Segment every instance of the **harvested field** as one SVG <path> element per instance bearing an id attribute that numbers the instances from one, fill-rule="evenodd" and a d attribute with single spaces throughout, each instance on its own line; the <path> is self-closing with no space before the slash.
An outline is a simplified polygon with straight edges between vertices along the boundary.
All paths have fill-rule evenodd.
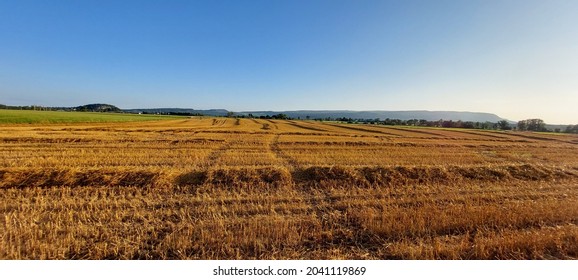
<path id="1" fill-rule="evenodd" d="M 196 117 L 126 122 L 1 124 L 0 132 L 0 259 L 578 259 L 578 136 L 569 135 L 362 125 L 300 121 Z"/>

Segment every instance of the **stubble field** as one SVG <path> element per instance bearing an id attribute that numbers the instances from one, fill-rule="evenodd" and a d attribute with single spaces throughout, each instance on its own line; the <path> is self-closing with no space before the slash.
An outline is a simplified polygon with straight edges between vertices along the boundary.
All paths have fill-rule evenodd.
<path id="1" fill-rule="evenodd" d="M 341 124 L 325 122 L 195 117 L 154 121 L 109 123 L 0 124 L 0 259 L 574 259 L 578 257 L 578 137 L 571 135 Z"/>

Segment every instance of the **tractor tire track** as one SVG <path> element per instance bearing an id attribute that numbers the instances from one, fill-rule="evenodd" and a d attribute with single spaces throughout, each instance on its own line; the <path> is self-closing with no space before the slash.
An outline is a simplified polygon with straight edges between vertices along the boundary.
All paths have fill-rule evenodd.
<path id="1" fill-rule="evenodd" d="M 217 165 L 218 162 L 228 150 L 230 150 L 233 144 L 233 142 L 231 141 L 227 141 L 222 145 L 218 148 L 212 151 L 207 158 L 207 160 L 205 164 L 204 169 L 208 169 L 213 166 Z"/>
<path id="2" fill-rule="evenodd" d="M 299 163 L 294 159 L 282 151 L 282 150 L 279 146 L 279 142 L 280 134 L 276 134 L 270 143 L 269 149 L 271 150 L 273 154 L 283 162 L 285 163 L 292 175 L 299 169 Z"/>
<path id="3" fill-rule="evenodd" d="M 298 122 L 292 121 L 287 121 L 287 125 L 288 124 L 295 127 L 302 129 L 319 132 L 329 132 L 331 131 L 327 130 L 321 128 L 306 126 L 296 123 Z"/>
<path id="4" fill-rule="evenodd" d="M 389 133 L 382 131 L 370 129 L 359 127 L 354 127 L 342 125 L 334 124 L 324 124 L 326 125 L 343 129 L 346 129 L 355 131 L 360 132 L 375 133 L 383 135 L 388 135 L 386 136 L 388 140 L 392 140 L 388 137 L 399 137 L 399 135 L 394 135 L 396 134 Z"/>
<path id="5" fill-rule="evenodd" d="M 277 124 L 271 120 L 265 120 L 272 124 L 275 128 L 277 130 L 279 130 L 279 128 Z"/>

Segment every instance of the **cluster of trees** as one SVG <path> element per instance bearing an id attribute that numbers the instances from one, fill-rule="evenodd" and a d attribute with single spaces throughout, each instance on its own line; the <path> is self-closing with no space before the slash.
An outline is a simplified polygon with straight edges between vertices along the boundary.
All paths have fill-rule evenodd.
<path id="1" fill-rule="evenodd" d="M 519 121 L 517 125 L 517 129 L 523 131 L 533 131 L 544 132 L 549 131 L 546 129 L 546 125 L 544 121 L 540 119 L 526 119 L 528 120 L 523 120 Z"/>
<path id="2" fill-rule="evenodd" d="M 564 132 L 567 133 L 571 133 L 578 134 L 578 124 L 576 125 L 571 125 L 567 127 L 566 128 Z"/>
<path id="3" fill-rule="evenodd" d="M 269 119 L 278 119 L 285 120 L 289 120 L 293 119 L 291 118 L 285 114 L 279 113 L 281 114 L 271 115 L 267 115 L 256 117 L 252 114 L 249 114 L 245 117 L 250 118 Z M 241 118 L 245 118 L 244 114 L 239 116 L 237 116 L 235 117 Z M 229 116 L 230 117 L 234 115 Z"/>

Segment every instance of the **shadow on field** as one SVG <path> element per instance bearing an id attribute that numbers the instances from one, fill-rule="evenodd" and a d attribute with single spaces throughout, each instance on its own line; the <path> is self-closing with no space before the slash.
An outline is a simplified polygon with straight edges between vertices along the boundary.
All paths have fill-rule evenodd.
<path id="1" fill-rule="evenodd" d="M 509 180 L 534 181 L 560 179 L 564 179 L 577 176 L 574 172 L 550 167 L 524 164 L 522 165 L 487 166 L 450 166 L 446 167 L 424 166 L 407 167 L 403 166 L 389 167 L 362 167 L 358 168 L 341 166 L 323 167 L 315 166 L 295 171 L 294 180 L 299 185 L 325 187 L 347 186 L 366 187 L 391 187 L 422 184 L 443 184 L 448 185 L 473 181 L 488 181 L 493 182 Z"/>
<path id="2" fill-rule="evenodd" d="M 269 187 L 278 188 L 291 185 L 292 181 L 292 176 L 286 169 L 280 168 L 244 168 L 234 169 L 231 168 L 227 169 L 220 169 L 210 170 L 207 175 L 206 183 L 219 188 L 230 189 L 239 189 L 237 188 L 251 189 L 257 187 Z"/>
<path id="3" fill-rule="evenodd" d="M 55 168 L 45 169 L 17 169 L 1 170 L 2 178 L 0 186 L 4 188 L 51 187 L 55 187 L 64 186 L 68 187 L 85 186 L 117 186 L 126 187 L 130 186 L 137 187 L 144 187 L 155 186 L 158 178 L 160 174 L 148 171 L 121 171 L 94 169 L 80 171 L 68 169 L 59 169 Z"/>
<path id="4" fill-rule="evenodd" d="M 182 173 L 174 177 L 161 171 L 139 170 L 88 169 L 84 170 L 60 168 L 8 168 L 0 169 L 0 188 L 57 187 L 61 186 L 76 187 L 84 186 L 159 187 L 181 186 L 205 189 L 214 188 L 224 190 L 244 190 L 277 189 L 296 185 L 304 187 L 393 187 L 426 184 L 444 184 L 449 185 L 467 182 L 493 182 L 514 180 L 525 181 L 542 181 L 573 178 L 577 177 L 576 168 L 563 168 L 538 165 L 523 164 L 521 165 L 470 166 L 419 166 L 409 167 L 403 166 L 383 167 L 313 166 L 289 172 L 286 168 L 280 167 L 250 168 L 220 168 Z"/>
<path id="5" fill-rule="evenodd" d="M 207 175 L 206 172 L 200 171 L 193 171 L 191 172 L 185 173 L 177 176 L 175 179 L 174 183 L 177 185 L 182 186 L 198 186 L 204 183 L 206 180 Z"/>

